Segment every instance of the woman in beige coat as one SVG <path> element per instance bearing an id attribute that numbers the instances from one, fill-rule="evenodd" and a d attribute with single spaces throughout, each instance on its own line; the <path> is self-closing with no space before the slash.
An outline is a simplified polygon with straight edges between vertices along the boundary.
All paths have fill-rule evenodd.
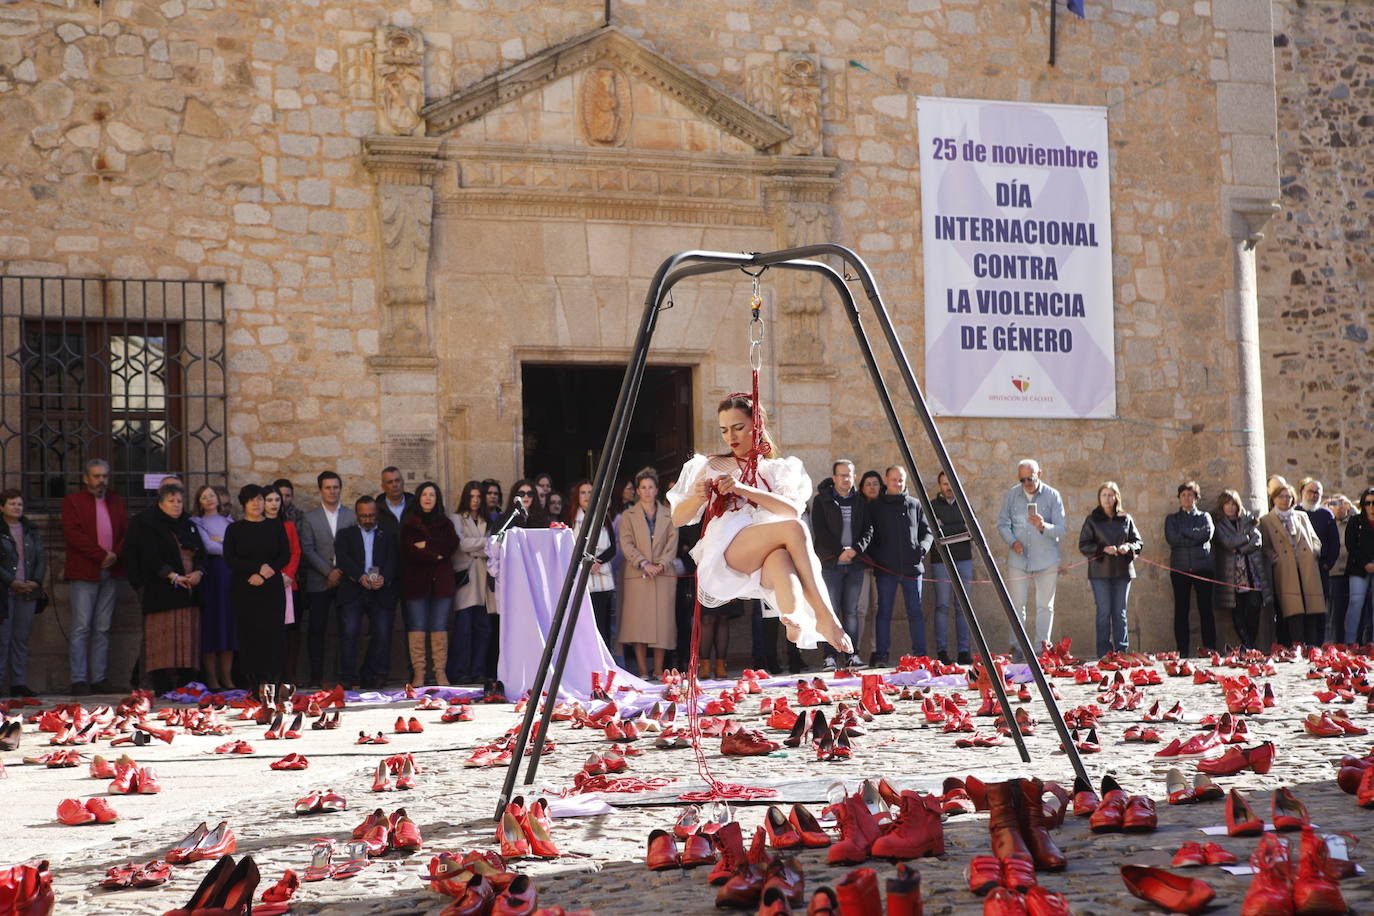
<path id="1" fill-rule="evenodd" d="M 1318 561 L 1321 543 L 1306 514 L 1295 508 L 1296 494 L 1292 486 L 1283 482 L 1270 493 L 1270 511 L 1260 519 L 1259 529 L 1263 539 L 1263 552 L 1270 565 L 1272 589 L 1282 618 L 1279 639 L 1289 645 L 1305 642 L 1320 646 L 1325 626 L 1325 603 Z"/>
<path id="2" fill-rule="evenodd" d="M 669 573 L 677 550 L 678 535 L 669 510 L 658 501 L 658 479 L 652 469 L 645 469 L 635 476 L 637 502 L 625 511 L 620 522 L 619 540 L 624 559 L 622 576 L 624 603 L 621 613 L 619 642 L 633 646 L 639 675 L 651 681 L 662 671 L 665 650 L 675 647 L 677 639 L 675 616 L 675 582 Z M 653 669 L 646 667 L 646 646 L 653 648 Z"/>
<path id="3" fill-rule="evenodd" d="M 450 516 L 459 537 L 459 546 L 452 558 L 457 587 L 447 668 L 449 681 L 456 684 L 480 683 L 484 679 L 490 634 L 497 622 L 492 617 L 496 612 L 495 592 L 488 587 L 485 550 L 488 527 L 485 505 L 485 493 L 480 481 L 468 481 L 463 488 L 457 512 Z"/>

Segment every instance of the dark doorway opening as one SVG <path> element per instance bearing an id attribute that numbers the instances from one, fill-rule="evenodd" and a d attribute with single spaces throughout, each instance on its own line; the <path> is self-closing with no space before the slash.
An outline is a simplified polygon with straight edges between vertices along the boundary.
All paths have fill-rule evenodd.
<path id="1" fill-rule="evenodd" d="M 606 365 L 523 363 L 522 368 L 523 431 L 526 478 L 544 472 L 551 474 L 558 490 L 564 493 L 573 482 L 594 477 L 626 367 Z M 646 465 L 655 467 L 665 488 L 693 452 L 693 418 L 691 366 L 647 366 L 617 476 L 618 486 Z M 620 508 L 618 497 L 612 501 L 613 512 Z"/>

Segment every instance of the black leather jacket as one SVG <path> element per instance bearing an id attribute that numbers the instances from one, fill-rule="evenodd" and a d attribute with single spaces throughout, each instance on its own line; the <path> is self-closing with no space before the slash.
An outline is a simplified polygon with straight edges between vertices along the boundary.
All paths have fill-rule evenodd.
<path id="1" fill-rule="evenodd" d="M 1088 565 L 1088 578 L 1136 578 L 1133 559 L 1143 551 L 1143 542 L 1132 517 L 1126 513 L 1121 513 L 1109 518 L 1099 505 L 1088 515 L 1080 532 L 1079 549 L 1083 555 L 1092 558 Z M 1130 553 L 1109 555 L 1102 553 L 1105 546 L 1128 547 Z"/>

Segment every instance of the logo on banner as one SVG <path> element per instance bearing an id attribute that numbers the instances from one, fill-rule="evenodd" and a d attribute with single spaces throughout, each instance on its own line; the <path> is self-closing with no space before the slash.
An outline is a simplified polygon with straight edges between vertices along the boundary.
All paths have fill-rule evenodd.
<path id="1" fill-rule="evenodd" d="M 1013 376 L 1011 380 L 1012 385 L 1020 392 L 1024 393 L 1030 388 L 1031 382 L 1029 377 L 1025 376 Z"/>

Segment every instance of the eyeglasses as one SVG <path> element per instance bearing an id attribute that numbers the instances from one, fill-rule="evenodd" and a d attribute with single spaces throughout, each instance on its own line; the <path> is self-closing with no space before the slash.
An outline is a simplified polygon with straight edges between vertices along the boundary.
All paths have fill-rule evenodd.
<path id="1" fill-rule="evenodd" d="M 1034 481 L 1036 479 L 1033 477 L 1019 477 L 1019 482 L 1023 484 Z"/>
<path id="2" fill-rule="evenodd" d="M 518 490 L 515 495 L 521 497 L 527 497 L 533 495 L 533 491 L 529 490 Z"/>
<path id="3" fill-rule="evenodd" d="M 1367 500 L 1361 503 L 1362 507 L 1367 507 L 1374 506 L 1374 500 Z"/>

